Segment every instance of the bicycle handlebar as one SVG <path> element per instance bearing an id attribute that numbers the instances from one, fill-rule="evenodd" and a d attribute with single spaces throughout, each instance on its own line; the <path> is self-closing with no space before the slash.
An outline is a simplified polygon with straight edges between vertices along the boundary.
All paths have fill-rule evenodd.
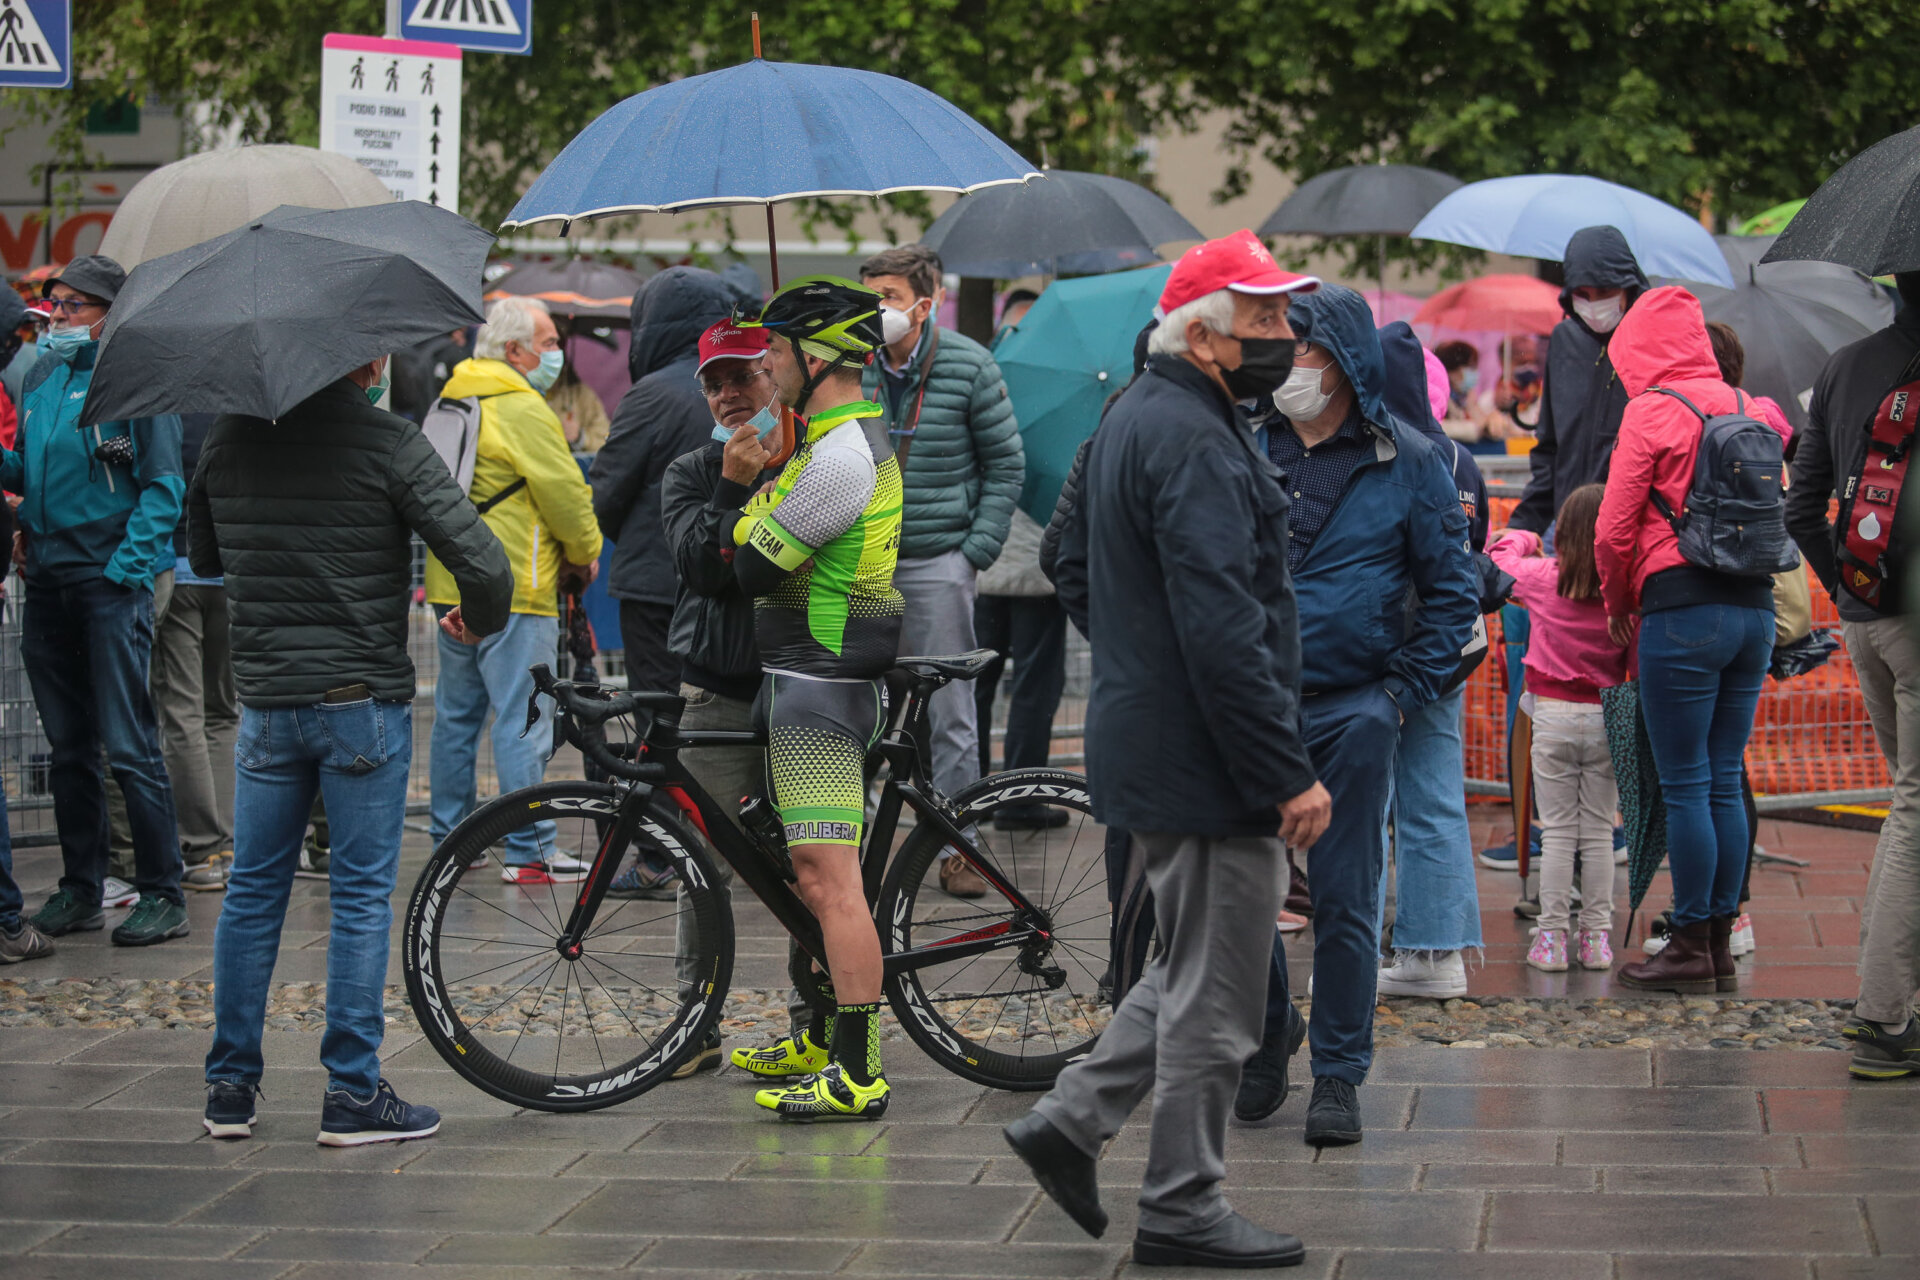
<path id="1" fill-rule="evenodd" d="M 555 680 L 549 667 L 543 663 L 530 668 L 537 694 L 546 694 L 557 702 L 566 739 L 581 750 L 586 759 L 609 775 L 636 782 L 656 783 L 666 781 L 664 766 L 624 759 L 608 747 L 603 726 L 607 721 L 644 711 L 652 713 L 670 728 L 677 725 L 685 700 L 677 694 L 658 692 L 634 692 L 614 693 L 596 685 L 578 685 L 572 682 Z M 538 717 L 536 708 L 529 703 L 529 724 Z"/>

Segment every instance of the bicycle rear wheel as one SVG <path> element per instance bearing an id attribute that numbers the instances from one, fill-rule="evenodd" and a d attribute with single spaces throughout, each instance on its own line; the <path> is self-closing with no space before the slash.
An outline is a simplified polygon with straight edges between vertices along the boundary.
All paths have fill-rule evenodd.
<path id="1" fill-rule="evenodd" d="M 1012 1091 L 1046 1090 L 1067 1063 L 1090 1052 L 1112 1011 L 1106 995 L 1111 921 L 1101 830 L 1092 818 L 1085 777 L 1053 769 L 1023 769 L 988 776 L 952 797 L 960 825 L 978 824 L 978 849 L 1047 917 L 1046 933 L 1023 945 L 917 968 L 889 978 L 886 990 L 896 1016 L 911 1039 L 944 1067 L 977 1083 Z M 940 889 L 936 867 L 947 842 L 923 826 L 906 839 L 883 884 L 877 915 L 884 949 L 888 954 L 1032 926 L 1010 900 L 992 888 L 982 900 L 955 899 Z M 992 826 L 993 816 L 1011 809 L 1030 813 L 1036 804 L 1067 811 L 1068 823 L 1057 829 L 1006 831 Z"/>
<path id="2" fill-rule="evenodd" d="M 564 955 L 556 945 L 584 886 L 580 883 L 530 885 L 502 883 L 506 838 L 541 822 L 553 822 L 555 849 L 591 863 L 625 793 L 602 783 L 555 781 L 512 793 L 483 806 L 452 831 L 426 865 L 407 906 L 402 960 L 412 1009 L 430 1043 L 457 1072 L 484 1091 L 517 1105 L 549 1111 L 586 1111 L 628 1100 L 659 1083 L 718 1022 L 730 980 L 735 945 L 731 915 L 716 892 L 713 864 L 669 797 L 657 792 L 650 799 L 632 843 L 678 870 L 683 892 L 667 900 L 606 897 L 576 958 Z M 683 996 L 675 967 L 676 931 L 686 934 L 698 977 Z"/>

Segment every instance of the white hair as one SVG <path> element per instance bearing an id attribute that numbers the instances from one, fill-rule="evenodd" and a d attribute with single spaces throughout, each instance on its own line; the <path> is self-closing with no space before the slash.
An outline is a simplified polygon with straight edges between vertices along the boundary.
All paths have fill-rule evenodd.
<path id="1" fill-rule="evenodd" d="M 1223 287 L 1194 299 L 1170 311 L 1148 337 L 1149 354 L 1183 355 L 1188 352 L 1187 327 L 1194 320 L 1201 320 L 1211 332 L 1225 336 L 1231 335 L 1235 309 L 1232 291 Z"/>
<path id="2" fill-rule="evenodd" d="M 509 296 L 497 300 L 488 310 L 485 324 L 478 330 L 474 345 L 475 358 L 504 360 L 506 343 L 516 342 L 526 349 L 532 349 L 535 330 L 535 316 L 550 314 L 547 304 L 536 297 Z"/>

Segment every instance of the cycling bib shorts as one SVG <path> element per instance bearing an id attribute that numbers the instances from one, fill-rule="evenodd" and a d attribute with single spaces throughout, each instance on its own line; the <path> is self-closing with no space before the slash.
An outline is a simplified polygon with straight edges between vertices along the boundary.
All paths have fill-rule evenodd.
<path id="1" fill-rule="evenodd" d="M 865 760 L 885 727 L 886 695 L 882 680 L 825 680 L 768 672 L 755 706 L 756 727 L 764 728 L 768 738 L 769 793 L 783 823 L 788 845 L 831 844 L 859 848 L 865 813 Z"/>

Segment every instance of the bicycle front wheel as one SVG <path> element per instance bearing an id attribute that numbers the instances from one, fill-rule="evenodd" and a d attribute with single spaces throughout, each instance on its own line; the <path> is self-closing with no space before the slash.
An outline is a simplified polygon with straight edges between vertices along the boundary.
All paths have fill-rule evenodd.
<path id="1" fill-rule="evenodd" d="M 575 956 L 558 945 L 584 883 L 505 883 L 509 839 L 522 846 L 538 835 L 541 847 L 591 864 L 626 794 L 608 784 L 557 780 L 514 792 L 485 805 L 454 829 L 429 860 L 408 903 L 403 938 L 403 962 L 411 1006 L 429 1042 L 456 1071 L 485 1092 L 524 1107 L 550 1111 L 589 1111 L 629 1099 L 660 1083 L 718 1021 L 730 981 L 734 944 L 731 914 L 717 892 L 712 862 L 667 796 L 655 792 L 641 818 L 632 846 L 675 868 L 681 891 L 664 899 L 606 896 Z M 676 972 L 676 938 L 689 957 L 686 980 Z"/>
<path id="2" fill-rule="evenodd" d="M 1089 1053 L 1112 1013 L 1107 995 L 1111 911 L 1103 853 L 1103 831 L 1092 818 L 1085 777 L 1053 769 L 1022 769 L 985 777 L 952 798 L 960 825 L 978 824 L 977 847 L 1046 919 L 1042 927 L 995 888 L 978 900 L 955 899 L 940 888 L 936 867 L 947 843 L 924 825 L 907 839 L 888 872 L 876 913 L 884 950 L 889 954 L 1016 931 L 1032 935 L 1022 945 L 919 967 L 890 977 L 887 988 L 893 1010 L 909 1037 L 944 1067 L 972 1081 L 1012 1091 L 1045 1090 L 1068 1062 Z M 1065 825 L 1047 826 L 1038 814 L 1064 812 Z"/>

